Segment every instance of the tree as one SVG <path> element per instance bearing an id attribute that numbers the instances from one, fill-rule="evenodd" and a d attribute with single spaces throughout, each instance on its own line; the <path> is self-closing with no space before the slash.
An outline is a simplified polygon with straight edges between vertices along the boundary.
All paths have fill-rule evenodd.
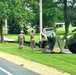
<path id="1" fill-rule="evenodd" d="M 36 28 L 36 32 L 39 32 L 39 0 L 26 0 L 24 5 L 28 8 L 27 9 L 31 10 L 32 13 L 32 17 L 30 16 L 31 19 L 28 20 L 28 22 L 30 22 L 32 27 L 35 26 Z"/>
<path id="2" fill-rule="evenodd" d="M 0 36 L 1 40 L 0 38 L 1 44 L 4 40 L 3 39 L 3 24 L 2 26 L 3 22 L 4 21 L 0 20 Z"/>
<path id="3" fill-rule="evenodd" d="M 66 35 L 69 31 L 69 25 L 71 21 L 72 20 L 74 19 L 73 16 L 74 18 L 73 14 L 74 16 L 73 11 L 73 6 L 75 3 L 75 1 L 74 0 L 72 1 L 65 0 L 63 1 L 64 7 L 64 14 L 65 26 L 65 33 Z M 67 43 L 67 36 L 65 38 Z M 71 19 L 71 18 L 72 18 L 73 19 Z"/>
<path id="4" fill-rule="evenodd" d="M 71 2 L 73 2 L 73 1 L 68 1 L 68 0 L 58 0 L 58 2 L 61 6 L 60 7 L 62 7 L 62 10 L 63 10 L 64 20 L 65 21 L 65 34 L 67 34 L 69 32 L 69 25 L 71 21 L 71 17 L 73 16 L 71 15 L 72 14 L 72 11 L 73 9 L 70 8 L 70 6 L 69 6 Z M 67 36 L 65 38 L 67 42 Z M 70 16 L 71 16 L 71 17 Z"/>
<path id="5" fill-rule="evenodd" d="M 26 7 L 24 7 L 23 2 L 27 0 L 2 0 L 0 1 L 0 37 L 1 37 L 1 43 L 3 41 L 3 30 L 2 29 L 3 26 L 2 26 L 4 22 L 4 19 L 6 19 L 7 18 L 8 19 L 8 24 L 9 24 L 9 26 L 11 29 L 13 29 L 12 31 L 14 31 L 15 34 L 17 29 L 18 30 L 17 33 L 19 33 L 20 29 L 23 29 L 25 31 L 25 24 L 28 20 L 31 20 L 31 18 L 33 18 L 34 14 L 32 12 L 26 9 Z M 14 28 L 12 28 L 13 27 L 13 24 L 15 26 Z M 17 27 L 15 28 L 15 27 Z M 10 29 L 9 29 L 10 30 Z M 15 31 L 14 30 L 15 30 Z"/>
<path id="6" fill-rule="evenodd" d="M 58 9 L 56 3 L 52 0 L 44 0 L 46 1 L 41 0 L 43 1 L 42 6 L 43 4 L 43 27 L 45 27 L 49 26 L 49 27 L 53 25 L 54 25 L 55 22 L 63 21 L 63 15 L 62 17 L 63 13 L 62 10 Z M 35 32 L 39 32 L 39 27 L 40 29 L 39 24 L 39 0 L 25 0 L 24 4 L 27 8 L 27 9 L 31 10 L 34 15 L 33 18 L 30 18 L 32 19 L 27 21 L 30 22 L 33 27 L 35 25 L 37 31 Z"/>
<path id="7" fill-rule="evenodd" d="M 27 22 L 33 18 L 34 18 L 34 13 L 33 13 L 28 9 L 26 8 L 29 6 L 26 5 L 27 1 L 28 0 L 8 0 L 7 3 L 9 8 L 8 9 L 10 10 L 8 18 L 9 32 L 10 33 L 18 33 L 21 31 L 19 30 L 24 30 L 25 34 L 26 32 L 25 28 L 26 29 L 25 25 L 26 23 Z"/>
<path id="8" fill-rule="evenodd" d="M 46 0 L 44 1 L 43 2 L 43 25 L 46 26 L 52 26 L 54 24 L 56 16 L 56 11 L 55 2 L 54 4 L 53 0 Z"/>
<path id="9" fill-rule="evenodd" d="M 22 4 L 24 0 L 13 0 L 9 2 L 8 3 L 10 11 L 10 14 L 8 19 L 9 21 L 8 20 L 9 29 L 9 33 L 19 33 L 21 32 L 19 31 L 23 29 L 23 25 L 24 25 L 26 21 L 26 17 L 24 16 L 27 16 L 25 12 L 26 12 L 25 9 Z"/>
<path id="10" fill-rule="evenodd" d="M 76 16 L 75 18 L 76 14 L 76 4 L 75 6 L 76 2 L 76 1 L 73 0 L 72 3 L 70 0 L 69 3 L 70 3 L 69 8 L 69 15 L 70 21 L 72 25 L 72 26 L 76 26 Z"/>
<path id="11" fill-rule="evenodd" d="M 8 5 L 6 1 L 2 0 L 0 2 L 0 36 L 1 40 L 0 38 L 1 42 L 3 42 L 3 22 L 6 17 L 7 19 L 7 16 L 9 12 L 8 13 L 9 9 L 8 11 Z"/>

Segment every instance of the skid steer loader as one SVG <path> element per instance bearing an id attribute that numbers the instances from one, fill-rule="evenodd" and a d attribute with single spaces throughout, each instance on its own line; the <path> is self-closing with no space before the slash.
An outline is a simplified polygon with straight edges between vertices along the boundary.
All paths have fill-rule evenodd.
<path id="1" fill-rule="evenodd" d="M 55 35 L 54 32 L 53 28 L 44 28 L 42 34 L 41 33 L 42 39 L 40 45 L 41 48 L 43 48 L 43 51 L 41 52 L 48 53 L 59 53 L 63 52 L 65 46 L 66 47 L 70 50 L 69 51 L 73 52 L 71 53 L 76 53 L 76 35 L 75 34 L 70 37 L 65 44 L 64 40 L 65 38 L 65 37 L 72 33 L 76 31 L 76 29 L 75 29 L 68 33 L 63 36 L 63 38 L 59 38 L 61 37 Z"/>

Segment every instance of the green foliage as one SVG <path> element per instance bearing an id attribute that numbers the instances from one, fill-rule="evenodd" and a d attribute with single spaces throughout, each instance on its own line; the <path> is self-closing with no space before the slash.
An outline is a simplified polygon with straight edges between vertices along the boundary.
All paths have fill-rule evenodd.
<path id="1" fill-rule="evenodd" d="M 56 13 L 55 22 L 61 22 L 59 23 L 64 22 L 64 20 L 63 11 L 58 8 L 54 9 L 56 10 Z"/>
<path id="2" fill-rule="evenodd" d="M 9 28 L 8 33 L 13 34 L 19 34 L 22 29 L 26 35 L 27 32 L 27 29 L 24 23 L 23 25 L 19 20 L 19 19 L 14 18 L 16 19 L 12 18 L 12 15 L 8 23 L 9 27 L 8 26 L 8 30 Z"/>
<path id="3" fill-rule="evenodd" d="M 49 26 L 49 27 L 54 25 L 55 22 L 62 22 L 63 20 L 63 15 L 62 17 L 63 14 L 61 10 L 57 8 L 56 2 L 55 4 L 53 1 L 54 0 L 44 0 L 42 3 L 42 7 L 43 11 L 42 9 L 43 15 L 43 27 L 45 27 Z M 39 24 L 40 26 L 39 21 L 39 17 L 40 19 L 39 14 L 40 14 L 39 9 L 40 9 L 39 6 L 39 2 L 40 4 L 39 0 L 29 0 L 31 1 L 27 1 L 28 7 L 33 10 L 33 13 L 35 13 L 34 19 L 33 19 L 30 21 L 33 27 L 35 24 L 36 28 L 36 32 L 39 32 Z"/>
<path id="4" fill-rule="evenodd" d="M 0 7 L 2 13 L 1 13 L 3 18 L 8 18 L 8 25 L 9 25 L 9 28 L 12 28 L 14 32 L 14 34 L 16 32 L 18 33 L 21 28 L 20 28 L 21 26 L 20 26 L 21 24 L 26 24 L 27 22 L 30 22 L 32 24 L 32 26 L 37 25 L 36 27 L 37 27 L 36 29 L 38 30 L 37 32 L 39 32 L 39 0 L 6 0 L 6 1 L 3 0 L 3 1 L 2 0 L 0 4 L 1 4 L 1 7 Z M 62 13 L 61 11 L 58 10 L 57 11 L 56 4 L 53 2 L 53 0 L 48 0 L 49 1 L 45 0 L 45 1 L 43 1 L 43 24 L 45 27 L 46 25 L 50 25 L 50 26 L 55 23 L 54 22 L 58 20 L 57 16 L 59 16 L 60 17 L 61 15 L 59 16 L 59 14 L 58 11 Z M 14 28 L 12 28 L 13 26 L 12 25 L 16 25 L 17 24 L 17 26 L 14 26 L 17 27 L 17 28 L 14 29 Z M 13 32 L 10 32 L 10 31 L 12 31 L 11 29 L 9 29 L 9 33 L 13 33 Z M 13 20 L 16 20 L 16 21 L 13 21 Z M 17 31 L 15 31 L 17 29 Z M 4 9 L 2 10 L 2 9 Z M 3 13 L 3 12 L 5 12 Z M 15 22 L 17 22 L 15 23 Z M 57 14 L 58 14 L 58 15 Z M 0 16 L 1 17 L 1 16 Z"/>
<path id="5" fill-rule="evenodd" d="M 9 28 L 8 33 L 15 34 L 15 33 L 18 34 L 20 33 L 21 28 L 19 24 L 18 25 L 18 21 L 17 23 L 16 21 L 12 19 L 11 23 L 10 21 L 9 23 L 9 27 L 8 30 Z"/>
<path id="6" fill-rule="evenodd" d="M 37 0 L 29 0 L 31 1 L 27 0 L 26 3 L 27 1 L 26 5 L 34 14 L 34 18 L 33 18 L 30 20 L 29 21 L 31 22 L 32 26 L 36 24 L 39 25 L 39 1 Z"/>
<path id="7" fill-rule="evenodd" d="M 2 0 L 1 2 L 0 0 L 0 16 L 1 14 L 0 19 L 2 19 L 7 18 L 9 13 L 8 4 L 7 2 Z"/>
<path id="8" fill-rule="evenodd" d="M 75 18 L 76 14 L 76 6 L 75 6 L 72 11 L 71 16 L 72 25 L 75 26 L 76 26 L 76 16 Z M 73 4 L 73 6 L 74 6 L 74 5 Z M 73 14 L 72 15 L 72 13 L 73 13 Z"/>
<path id="9" fill-rule="evenodd" d="M 9 33 L 19 33 L 19 32 L 22 28 L 21 28 L 21 25 L 23 25 L 26 24 L 27 21 L 29 21 L 34 18 L 34 13 L 29 10 L 28 10 L 29 8 L 27 8 L 27 6 L 25 6 L 25 3 L 27 2 L 26 0 L 6 0 L 5 2 L 4 0 L 0 1 L 0 9 L 1 11 L 0 11 L 0 14 L 1 14 L 0 19 L 4 20 L 6 18 L 8 19 L 8 25 L 9 25 L 9 28 L 11 28 L 11 29 L 9 29 Z M 26 28 L 25 25 L 23 29 L 24 29 L 25 32 L 25 29 L 24 28 Z M 16 24 L 17 26 L 15 26 Z M 11 30 L 11 29 L 13 29 Z M 26 9 L 27 8 L 27 9 Z M 14 27 L 15 27 L 15 28 Z M 13 32 L 12 32 L 13 31 Z"/>
<path id="10" fill-rule="evenodd" d="M 27 29 L 25 25 L 27 21 L 32 19 L 34 15 L 32 12 L 27 9 L 26 10 L 27 6 L 25 6 L 26 1 L 24 0 L 11 0 L 13 1 L 8 1 L 8 5 L 10 10 L 10 14 L 8 20 L 9 29 L 9 33 L 13 33 L 11 34 L 16 33 L 20 33 L 20 30 L 24 30 L 25 33 L 27 33 Z"/>
<path id="11" fill-rule="evenodd" d="M 47 26 L 48 25 L 49 26 L 53 24 L 54 24 L 54 17 L 56 16 L 55 7 L 55 6 L 52 0 L 47 0 L 49 1 L 46 0 L 44 1 L 43 2 L 43 25 Z"/>

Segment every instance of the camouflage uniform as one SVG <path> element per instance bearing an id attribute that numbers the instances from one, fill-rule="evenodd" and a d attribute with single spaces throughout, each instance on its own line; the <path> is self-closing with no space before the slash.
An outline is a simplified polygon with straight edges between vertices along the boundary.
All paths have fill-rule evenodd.
<path id="1" fill-rule="evenodd" d="M 47 36 L 43 33 L 41 33 L 41 36 L 43 41 L 47 41 Z"/>
<path id="2" fill-rule="evenodd" d="M 42 40 L 41 43 L 42 45 L 43 43 L 42 48 L 46 48 L 45 47 L 47 44 L 47 40 L 48 42 L 47 36 L 43 33 L 41 33 Z"/>
<path id="3" fill-rule="evenodd" d="M 34 34 L 35 36 L 34 30 L 31 30 L 30 37 L 30 41 L 32 50 L 34 47 L 35 49 L 35 39 Z"/>
<path id="4" fill-rule="evenodd" d="M 23 48 L 24 40 L 25 42 L 25 37 L 23 33 L 23 31 L 21 31 L 21 32 L 18 36 L 18 37 L 19 49 L 22 49 Z"/>

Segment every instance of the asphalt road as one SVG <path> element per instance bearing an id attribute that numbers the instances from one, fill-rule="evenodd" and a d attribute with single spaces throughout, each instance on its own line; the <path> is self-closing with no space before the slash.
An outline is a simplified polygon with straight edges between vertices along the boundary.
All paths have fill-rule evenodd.
<path id="1" fill-rule="evenodd" d="M 15 64 L 6 60 L 2 58 L 0 58 L 0 75 L 41 75 L 39 74 L 27 69 Z M 30 66 L 30 65 L 29 64 L 29 66 Z"/>

